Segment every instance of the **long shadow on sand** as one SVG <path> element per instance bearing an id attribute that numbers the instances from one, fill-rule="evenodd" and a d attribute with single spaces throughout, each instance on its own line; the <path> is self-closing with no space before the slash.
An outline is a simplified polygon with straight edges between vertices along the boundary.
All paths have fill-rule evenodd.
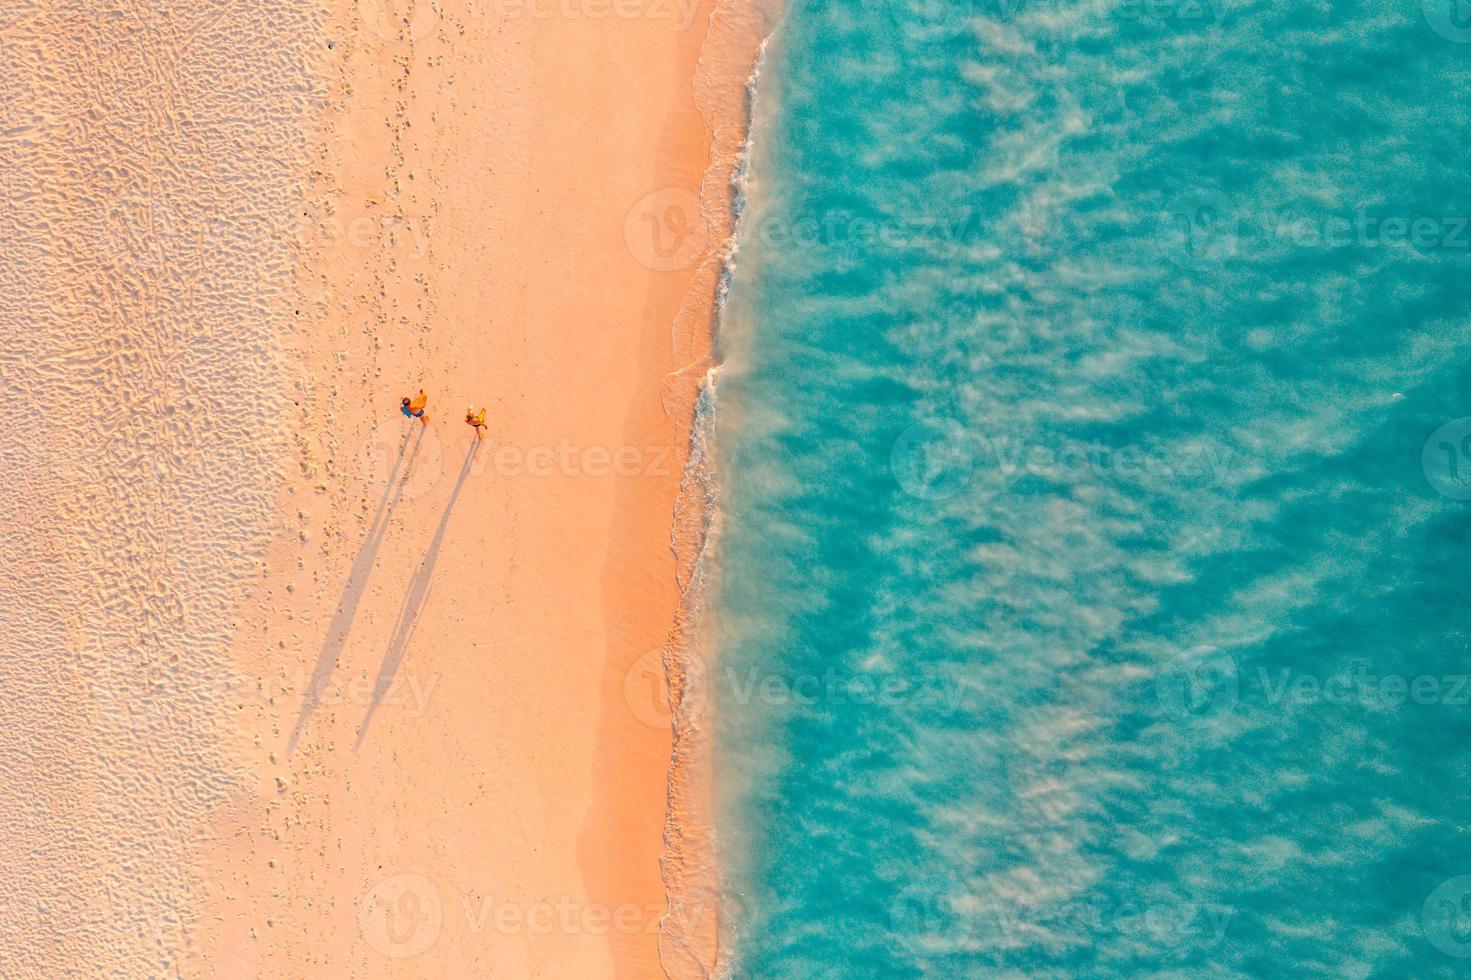
<path id="1" fill-rule="evenodd" d="M 414 432 L 405 434 L 387 481 L 385 491 L 372 520 L 363 545 L 353 563 L 322 646 L 310 685 L 305 695 L 302 707 L 288 742 L 287 755 L 292 753 L 306 723 L 319 705 L 338 658 L 345 645 L 377 556 L 419 449 L 423 442 L 423 426 L 416 426 Z M 405 463 L 405 451 L 412 440 L 413 446 L 403 469 L 403 480 L 399 479 L 400 465 Z"/>
<path id="2" fill-rule="evenodd" d="M 453 509 L 470 472 L 478 442 L 472 439 L 459 476 L 425 555 L 409 587 L 399 613 L 391 642 L 381 664 L 373 689 L 372 701 L 364 717 L 354 748 L 360 747 L 368 731 L 372 717 L 385 695 L 391 688 L 411 637 L 419 615 L 427 603 L 433 573 Z"/>

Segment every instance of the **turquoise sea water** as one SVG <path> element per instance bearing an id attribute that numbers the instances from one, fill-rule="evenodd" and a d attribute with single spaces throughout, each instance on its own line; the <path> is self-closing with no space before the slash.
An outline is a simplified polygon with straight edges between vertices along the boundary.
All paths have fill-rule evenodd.
<path id="1" fill-rule="evenodd" d="M 718 418 L 723 515 L 716 610 L 721 820 L 736 977 L 1471 976 L 1471 779 L 1471 502 L 1471 45 L 1471 10 L 1438 0 L 1211 2 L 793 0 L 761 72 L 740 247 L 723 316 Z"/>

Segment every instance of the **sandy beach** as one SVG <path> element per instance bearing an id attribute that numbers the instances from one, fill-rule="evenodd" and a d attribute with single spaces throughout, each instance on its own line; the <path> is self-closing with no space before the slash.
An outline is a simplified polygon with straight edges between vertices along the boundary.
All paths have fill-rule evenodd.
<path id="1" fill-rule="evenodd" d="M 12 651 L 3 703 L 4 762 L 29 778 L 3 789 L 7 822 L 4 975 L 652 977 L 708 973 L 718 945 L 699 735 L 672 725 L 664 672 L 686 656 L 684 597 L 703 532 L 702 490 L 686 473 L 695 403 L 710 366 L 711 315 L 744 119 L 744 88 L 766 21 L 740 3 L 339 3 L 324 11 L 285 0 L 228 10 L 199 0 L 145 16 L 134 11 L 44 12 L 16 18 L 0 155 L 7 194 L 6 395 L 47 405 L 43 420 L 3 438 L 40 509 L 11 517 L 3 547 L 18 582 L 3 600 Z M 428 424 L 400 415 L 399 398 L 425 390 Z M 489 409 L 484 441 L 463 422 L 467 406 Z"/>

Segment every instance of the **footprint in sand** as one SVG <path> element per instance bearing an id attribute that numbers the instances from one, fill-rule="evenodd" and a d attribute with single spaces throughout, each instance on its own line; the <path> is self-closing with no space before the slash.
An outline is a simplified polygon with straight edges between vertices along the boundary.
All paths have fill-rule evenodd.
<path id="1" fill-rule="evenodd" d="M 358 7 L 365 28 L 383 41 L 393 43 L 419 42 L 427 38 L 438 23 L 438 18 L 429 0 L 359 0 Z"/>

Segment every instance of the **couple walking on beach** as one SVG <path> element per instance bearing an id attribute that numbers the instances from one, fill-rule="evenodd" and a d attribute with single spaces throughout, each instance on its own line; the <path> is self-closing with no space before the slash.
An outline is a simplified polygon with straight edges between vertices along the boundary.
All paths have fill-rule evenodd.
<path id="1" fill-rule="evenodd" d="M 428 418 L 425 411 L 427 404 L 427 394 L 421 389 L 416 398 L 404 397 L 401 401 L 401 411 L 406 417 L 419 419 L 423 424 L 428 424 Z M 464 421 L 475 429 L 477 439 L 482 438 L 485 430 L 487 409 L 483 408 L 477 412 L 468 407 Z"/>

